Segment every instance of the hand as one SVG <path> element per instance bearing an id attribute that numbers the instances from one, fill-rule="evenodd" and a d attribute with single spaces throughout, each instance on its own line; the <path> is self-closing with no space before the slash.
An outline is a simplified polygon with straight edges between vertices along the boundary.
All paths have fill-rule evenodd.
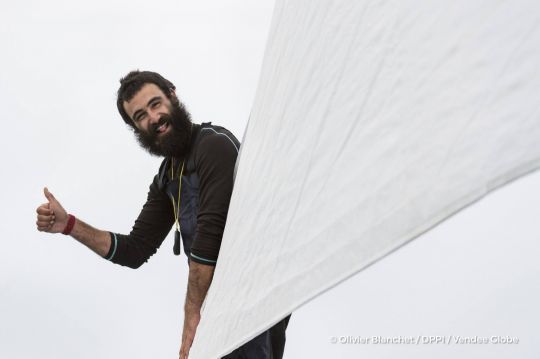
<path id="1" fill-rule="evenodd" d="M 44 194 L 48 202 L 41 205 L 37 208 L 37 220 L 36 224 L 38 230 L 50 233 L 61 233 L 67 225 L 68 218 L 68 214 L 61 205 L 47 188 L 44 188 Z"/>
<path id="2" fill-rule="evenodd" d="M 179 355 L 179 359 L 187 359 L 189 354 L 190 349 L 193 342 L 197 327 L 199 323 L 200 319 L 200 315 L 199 313 L 193 314 L 188 317 L 186 317 L 184 321 L 184 325 L 182 337 L 182 342 Z"/>

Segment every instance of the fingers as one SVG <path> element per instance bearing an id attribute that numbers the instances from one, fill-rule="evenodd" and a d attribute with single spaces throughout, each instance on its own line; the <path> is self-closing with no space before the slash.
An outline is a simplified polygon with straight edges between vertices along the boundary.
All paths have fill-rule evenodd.
<path id="1" fill-rule="evenodd" d="M 179 355 L 180 359 L 188 359 L 189 354 L 193 339 L 190 340 L 186 338 L 184 338 L 184 339 L 182 342 Z"/>
<path id="2" fill-rule="evenodd" d="M 36 209 L 37 215 L 37 219 L 36 224 L 38 231 L 46 231 L 51 228 L 55 221 L 55 217 L 54 213 L 49 207 L 48 203 L 44 204 L 43 204 Z"/>
<path id="3" fill-rule="evenodd" d="M 181 359 L 186 359 L 188 358 L 189 350 L 187 350 L 183 348 L 184 349 L 181 349 L 179 357 Z"/>
<path id="4" fill-rule="evenodd" d="M 38 215 L 53 215 L 54 213 L 54 211 L 53 210 L 49 208 L 48 204 L 43 204 L 37 208 L 36 211 Z"/>
<path id="5" fill-rule="evenodd" d="M 185 341 L 183 341 L 180 349 L 179 358 L 182 359 L 186 359 L 188 358 L 189 350 L 190 348 L 187 346 Z"/>
<path id="6" fill-rule="evenodd" d="M 48 232 L 51 227 L 50 225 L 48 226 L 41 226 L 37 225 L 37 230 L 41 232 Z"/>
<path id="7" fill-rule="evenodd" d="M 46 232 L 50 230 L 52 226 L 52 224 L 47 222 L 48 223 L 43 224 L 42 222 L 37 221 L 36 224 L 37 230 L 40 231 L 44 231 Z"/>
<path id="8" fill-rule="evenodd" d="M 38 215 L 37 218 L 39 222 L 51 222 L 51 223 L 55 220 L 55 216 L 53 215 Z"/>
<path id="9" fill-rule="evenodd" d="M 49 229 L 54 223 L 54 219 L 50 220 L 45 220 L 39 219 L 36 221 L 36 225 L 38 228 L 38 230 L 42 230 Z"/>

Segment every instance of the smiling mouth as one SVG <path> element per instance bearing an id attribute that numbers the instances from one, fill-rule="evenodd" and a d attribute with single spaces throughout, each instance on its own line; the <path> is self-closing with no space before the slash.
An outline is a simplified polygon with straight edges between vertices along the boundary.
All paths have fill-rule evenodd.
<path id="1" fill-rule="evenodd" d="M 162 134 L 167 131 L 168 127 L 169 129 L 169 124 L 167 123 L 165 123 L 156 128 L 155 132 L 159 135 Z"/>

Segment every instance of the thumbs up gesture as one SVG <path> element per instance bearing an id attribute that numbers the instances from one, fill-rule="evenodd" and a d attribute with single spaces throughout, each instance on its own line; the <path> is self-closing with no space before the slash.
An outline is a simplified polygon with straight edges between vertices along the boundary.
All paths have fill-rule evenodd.
<path id="1" fill-rule="evenodd" d="M 59 233 L 63 231 L 67 224 L 68 220 L 68 215 L 60 203 L 49 190 L 45 186 L 44 190 L 44 194 L 48 202 L 41 205 L 37 208 L 37 220 L 36 224 L 38 230 L 50 233 Z"/>

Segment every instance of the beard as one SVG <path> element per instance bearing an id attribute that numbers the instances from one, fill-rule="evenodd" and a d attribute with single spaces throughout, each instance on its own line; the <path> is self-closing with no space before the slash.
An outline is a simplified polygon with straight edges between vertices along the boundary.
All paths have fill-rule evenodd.
<path id="1" fill-rule="evenodd" d="M 171 98 L 170 114 L 161 116 L 158 123 L 150 125 L 148 131 L 142 130 L 136 130 L 135 135 L 140 146 L 151 154 L 157 156 L 183 158 L 189 152 L 191 143 L 191 130 L 192 126 L 191 117 L 184 105 L 174 98 Z M 159 136 L 157 129 L 164 124 L 168 124 L 170 127 L 169 132 Z"/>

